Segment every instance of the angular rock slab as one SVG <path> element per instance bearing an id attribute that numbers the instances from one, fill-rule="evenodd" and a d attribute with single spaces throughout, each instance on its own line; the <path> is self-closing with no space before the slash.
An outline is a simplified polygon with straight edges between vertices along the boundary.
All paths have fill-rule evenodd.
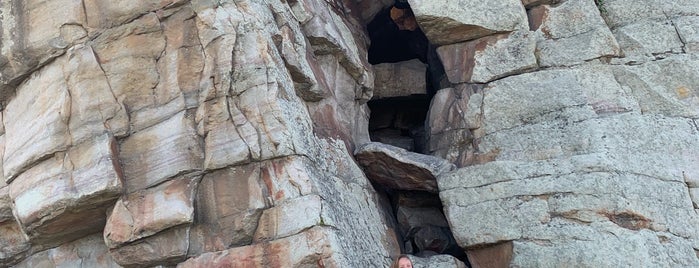
<path id="1" fill-rule="evenodd" d="M 414 94 L 426 94 L 426 74 L 427 66 L 415 58 L 414 60 L 394 63 L 383 63 L 374 65 L 375 78 L 373 99 L 404 96 L 408 96 Z"/>
<path id="2" fill-rule="evenodd" d="M 267 241 L 290 236 L 322 223 L 321 216 L 321 212 L 322 206 L 320 196 L 314 195 L 309 195 L 286 201 L 271 208 L 264 210 L 261 216 L 256 230 L 254 236 L 253 242 Z"/>
<path id="3" fill-rule="evenodd" d="M 507 32 L 527 29 L 527 16 L 521 0 L 507 0 L 490 2 L 480 1 L 458 1 L 454 2 L 421 0 L 409 0 L 410 5 L 421 28 L 432 43 L 438 45 L 450 44 L 474 39 L 498 32 Z"/>
<path id="4" fill-rule="evenodd" d="M 16 178 L 10 186 L 10 196 L 14 203 L 14 213 L 32 242 L 39 244 L 44 243 L 55 245 L 74 239 L 83 235 L 87 232 L 95 232 L 104 226 L 106 207 L 123 192 L 121 180 L 121 169 L 117 161 L 115 140 L 111 136 L 106 135 L 93 142 L 84 143 L 72 148 L 65 153 L 59 153 L 26 171 Z"/>
<path id="5" fill-rule="evenodd" d="M 109 248 L 116 248 L 123 244 L 135 241 L 155 234 L 168 228 L 193 222 L 194 206 L 194 192 L 199 179 L 184 176 L 151 188 L 135 192 L 119 199 L 109 215 L 104 230 L 104 239 Z"/>
<path id="6" fill-rule="evenodd" d="M 535 55 L 536 37 L 528 31 L 517 31 L 512 33 L 493 35 L 466 42 L 447 45 L 437 48 L 437 52 L 444 66 L 448 78 L 451 83 L 486 83 L 495 79 L 527 71 L 538 67 Z"/>
<path id="7" fill-rule="evenodd" d="M 445 172 L 453 170 L 456 166 L 441 158 L 409 152 L 404 149 L 381 143 L 370 142 L 357 149 L 355 156 L 368 178 L 379 184 L 391 189 L 404 190 L 418 190 L 432 192 L 436 192 L 437 188 L 436 177 Z"/>
<path id="8" fill-rule="evenodd" d="M 531 28 L 536 31 L 537 39 L 537 45 L 536 54 L 540 67 L 567 66 L 579 64 L 585 61 L 605 56 L 617 56 L 620 52 L 619 45 L 602 18 L 593 0 L 580 0 L 578 1 L 566 1 L 556 6 L 543 5 L 531 9 L 529 13 Z"/>

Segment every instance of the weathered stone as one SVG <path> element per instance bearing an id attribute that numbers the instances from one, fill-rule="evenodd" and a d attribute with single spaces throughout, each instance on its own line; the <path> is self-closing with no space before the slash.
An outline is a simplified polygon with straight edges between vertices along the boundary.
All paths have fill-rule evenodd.
<path id="1" fill-rule="evenodd" d="M 513 242 L 506 242 L 498 244 L 487 246 L 482 248 L 478 248 L 467 250 L 468 259 L 471 264 L 472 268 L 500 267 L 508 267 L 512 261 L 513 253 Z"/>
<path id="2" fill-rule="evenodd" d="M 409 61 L 394 63 L 385 63 L 374 65 L 375 79 L 374 85 L 375 85 L 373 97 L 375 99 L 385 98 L 389 97 L 408 96 L 414 94 L 426 94 L 426 75 L 427 66 L 419 60 L 415 59 Z"/>
<path id="3" fill-rule="evenodd" d="M 12 200 L 9 194 L 9 187 L 7 186 L 3 186 L 5 187 L 0 188 L 0 222 L 4 222 L 10 220 L 14 220 L 14 216 L 12 213 L 12 204 L 13 206 Z"/>
<path id="4" fill-rule="evenodd" d="M 366 173 L 368 178 L 390 189 L 407 190 L 419 190 L 431 192 L 437 191 L 435 178 L 443 173 L 455 169 L 453 165 L 442 159 L 430 156 L 409 152 L 403 149 L 380 143 L 372 142 L 364 145 L 355 152 L 355 157 Z"/>
<path id="5" fill-rule="evenodd" d="M 580 1 L 566 1 L 557 6 L 544 5 L 536 7 L 529 11 L 530 23 L 532 30 L 536 30 L 537 40 L 536 54 L 540 67 L 567 66 L 579 64 L 592 59 L 607 56 L 617 56 L 619 52 L 619 45 L 601 17 L 593 0 L 582 0 Z"/>
<path id="6" fill-rule="evenodd" d="M 536 46 L 536 37 L 527 31 L 517 31 L 512 33 L 495 35 L 480 38 L 472 41 L 438 47 L 437 51 L 445 69 L 449 81 L 453 83 L 485 83 L 503 77 L 527 71 L 537 67 L 537 60 L 534 54 Z"/>
<path id="7" fill-rule="evenodd" d="M 399 206 L 396 211 L 396 218 L 400 228 L 404 236 L 408 236 L 410 233 L 420 229 L 420 227 L 432 226 L 443 227 L 448 227 L 448 224 L 443 213 L 440 211 L 439 207 L 411 207 Z"/>
<path id="8" fill-rule="evenodd" d="M 427 225 L 429 226 L 424 226 L 418 229 L 413 236 L 413 240 L 415 243 L 419 252 L 421 253 L 425 252 L 429 252 L 444 253 L 449 246 L 451 241 L 449 236 L 442 227 Z"/>
<path id="9" fill-rule="evenodd" d="M 481 89 L 462 85 L 455 88 L 446 88 L 441 90 L 433 97 L 428 115 L 426 124 L 427 144 L 426 152 L 432 155 L 443 158 L 453 163 L 459 167 L 466 166 L 475 163 L 487 162 L 494 152 L 487 152 L 483 154 L 473 154 L 473 135 L 472 130 L 480 128 L 481 109 L 480 109 L 483 98 L 482 93 L 475 93 Z"/>
<path id="10" fill-rule="evenodd" d="M 670 117 L 699 118 L 699 93 L 697 89 L 699 85 L 699 58 L 678 55 L 636 66 L 626 66 L 612 69 L 616 80 L 624 87 L 628 88 L 630 93 L 638 102 L 641 112 L 647 114 L 659 114 Z"/>
<path id="11" fill-rule="evenodd" d="M 340 254 L 336 254 L 337 247 L 334 234 L 329 228 L 323 227 L 315 227 L 298 234 L 284 238 L 267 242 L 258 243 L 253 245 L 233 248 L 217 252 L 206 253 L 194 258 L 191 258 L 177 266 L 181 268 L 194 267 L 265 267 L 269 266 L 278 267 L 299 267 L 312 266 L 335 267 L 340 265 L 346 259 Z"/>
<path id="12" fill-rule="evenodd" d="M 29 251 L 31 246 L 25 235 L 22 231 L 18 223 L 13 219 L 5 220 L 0 222 L 0 245 L 0 265 L 4 266 L 8 266 L 12 265 L 20 260 L 30 253 Z"/>
<path id="13" fill-rule="evenodd" d="M 409 0 L 410 5 L 421 28 L 433 44 L 441 45 L 471 40 L 498 32 L 506 32 L 527 29 L 527 18 L 525 10 L 520 0 L 510 0 L 491 2 L 470 1 L 466 2 L 439 2 L 423 0 Z M 483 16 L 483 14 L 492 14 L 492 16 Z"/>
<path id="14" fill-rule="evenodd" d="M 191 245 L 194 249 L 189 250 L 200 255 L 199 253 L 223 250 L 231 246 L 240 246 L 250 244 L 263 208 L 266 208 L 266 199 L 263 193 L 263 183 L 260 179 L 259 167 L 253 164 L 248 167 L 229 168 L 213 172 L 204 176 L 197 192 L 197 226 L 194 227 Z"/>
<path id="15" fill-rule="evenodd" d="M 17 95 L 7 106 L 4 113 L 6 146 L 3 163 L 5 178 L 8 182 L 36 161 L 48 157 L 54 153 L 66 150 L 70 145 L 82 143 L 107 132 L 122 136 L 128 128 L 126 115 L 122 106 L 117 103 L 91 49 L 87 47 L 79 46 L 68 51 L 67 55 L 59 58 L 52 64 L 43 68 L 19 87 Z"/>
<path id="16" fill-rule="evenodd" d="M 264 210 L 258 224 L 254 237 L 253 242 L 267 241 L 287 237 L 301 232 L 316 225 L 322 224 L 321 211 L 322 206 L 320 197 L 316 195 L 308 195 L 280 203 L 271 208 Z"/>
<path id="17" fill-rule="evenodd" d="M 121 171 L 116 158 L 116 146 L 112 137 L 105 135 L 92 142 L 87 142 L 72 148 L 66 152 L 59 153 L 24 172 L 17 177 L 10 186 L 10 195 L 14 203 L 14 213 L 32 242 L 40 244 L 47 243 L 54 245 L 77 238 L 86 233 L 97 231 L 104 225 L 106 207 L 122 192 Z"/>
<path id="18" fill-rule="evenodd" d="M 684 45 L 684 51 L 687 53 L 699 53 L 699 25 L 699 16 L 686 16 L 674 19 L 673 18 L 673 23 L 678 33 L 681 40 Z"/>
<path id="19" fill-rule="evenodd" d="M 124 169 L 124 182 L 126 189 L 129 193 L 156 185 L 176 175 L 201 169 L 203 157 L 197 134 L 194 128 L 194 121 L 188 113 L 183 111 L 164 122 L 133 134 L 121 142 L 119 157 Z"/>
<path id="20" fill-rule="evenodd" d="M 41 70 L 21 86 L 12 102 L 8 104 L 5 110 L 6 143 L 3 164 L 6 182 L 11 182 L 17 175 L 28 167 L 30 163 L 46 157 L 58 151 L 63 151 L 69 146 L 70 140 L 67 123 L 70 115 L 69 107 L 70 100 L 60 66 L 56 65 L 51 65 Z M 34 106 L 42 109 L 30 109 Z M 30 146 L 38 149 L 29 150 Z"/>
<path id="21" fill-rule="evenodd" d="M 182 177 L 148 189 L 135 192 L 125 196 L 118 200 L 108 217 L 104 230 L 104 240 L 109 248 L 115 248 L 127 243 L 151 236 L 166 229 L 180 225 L 193 223 L 194 214 L 194 193 L 199 178 Z"/>
<path id="22" fill-rule="evenodd" d="M 110 28 L 127 22 L 145 13 L 166 7 L 179 5 L 185 1 L 179 0 L 167 0 L 163 1 L 149 0 L 130 3 L 117 3 L 105 0 L 84 0 L 84 8 L 86 11 L 87 25 L 92 28 Z"/>
<path id="23" fill-rule="evenodd" d="M 373 85 L 374 81 L 373 74 L 371 67 L 368 62 L 365 50 L 360 50 L 358 44 L 364 43 L 366 37 L 359 35 L 359 31 L 353 31 L 349 28 L 352 24 L 341 17 L 334 11 L 320 7 L 325 3 L 318 0 L 307 0 L 303 3 L 315 9 L 313 16 L 310 17 L 308 21 L 303 23 L 303 32 L 310 43 L 315 54 L 331 54 L 338 58 L 338 61 L 347 72 L 360 87 L 356 93 L 356 99 L 367 100 L 371 99 Z"/>
<path id="24" fill-rule="evenodd" d="M 635 23 L 640 21 L 647 20 L 659 21 L 680 16 L 694 16 L 699 15 L 699 4 L 690 0 L 669 1 L 653 0 L 605 0 L 601 7 L 602 11 L 601 13 L 610 27 L 614 29 L 618 27 Z"/>
<path id="25" fill-rule="evenodd" d="M 699 188 L 689 188 L 690 197 L 693 203 L 695 208 L 699 208 Z"/>
<path id="26" fill-rule="evenodd" d="M 67 48 L 76 43 L 83 41 L 87 34 L 86 30 L 82 27 L 86 21 L 81 1 L 67 0 L 57 1 L 37 1 L 7 2 L 0 6 L 0 11 L 3 15 L 0 21 L 0 56 L 0 100 L 5 102 L 13 95 L 14 87 L 18 84 L 34 70 L 64 53 Z M 52 14 L 62 14 L 57 16 Z"/>
<path id="27" fill-rule="evenodd" d="M 622 26 L 613 30 L 613 32 L 627 61 L 641 62 L 654 59 L 654 55 L 668 53 L 678 53 L 682 52 L 683 44 L 674 25 L 670 20 L 658 21 L 645 20 L 633 24 Z"/>
<path id="28" fill-rule="evenodd" d="M 547 4 L 547 5 L 551 5 L 556 4 L 560 2 L 560 0 L 522 0 L 522 4 L 528 9 L 533 7 L 535 6 Z"/>
<path id="29" fill-rule="evenodd" d="M 199 131 L 200 135 L 204 136 L 204 150 L 205 154 L 204 165 L 205 169 L 215 169 L 247 162 L 251 159 L 251 150 L 248 146 L 248 142 L 252 145 L 256 145 L 257 141 L 257 134 L 254 128 L 237 109 L 232 110 L 238 114 L 232 114 L 229 108 L 231 104 L 232 100 L 228 98 L 217 98 L 203 104 L 197 112 L 197 120 L 199 123 Z M 247 135 L 241 137 L 242 132 Z"/>
<path id="30" fill-rule="evenodd" d="M 33 254 L 33 255 L 15 266 L 19 268 L 42 267 L 100 267 L 115 268 L 120 267 L 111 257 L 99 234 L 92 234 L 78 240 L 64 244 L 58 247 Z"/>
<path id="31" fill-rule="evenodd" d="M 412 263 L 414 268 L 466 268 L 467 266 L 461 261 L 449 255 L 436 255 L 424 258 L 419 257 L 410 255 L 409 257 Z"/>
<path id="32" fill-rule="evenodd" d="M 188 237 L 190 232 L 188 225 L 179 227 L 171 228 L 157 234 L 117 248 L 108 250 L 115 262 L 124 267 L 139 267 L 161 265 L 173 265 L 185 260 L 189 245 L 189 241 Z"/>

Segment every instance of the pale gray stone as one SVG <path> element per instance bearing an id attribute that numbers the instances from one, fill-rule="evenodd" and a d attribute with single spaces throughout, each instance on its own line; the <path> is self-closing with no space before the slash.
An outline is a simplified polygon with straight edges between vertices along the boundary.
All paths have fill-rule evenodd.
<path id="1" fill-rule="evenodd" d="M 437 51 L 445 69 L 449 81 L 453 83 L 485 83 L 503 77 L 527 71 L 537 67 L 537 60 L 535 56 L 536 40 L 535 36 L 527 31 L 516 31 L 509 34 L 494 35 L 463 43 L 458 43 L 439 47 Z"/>
<path id="2" fill-rule="evenodd" d="M 671 53 L 681 53 L 683 44 L 673 23 L 669 20 L 656 21 L 646 20 L 614 29 L 613 33 L 627 61 L 643 62 L 654 58 L 656 54 Z"/>
<path id="3" fill-rule="evenodd" d="M 536 54 L 540 67 L 561 66 L 567 66 L 579 64 L 592 59 L 607 56 L 615 56 L 619 54 L 619 46 L 611 32 L 600 15 L 593 0 L 580 0 L 578 1 L 566 1 L 556 6 L 543 5 L 529 11 L 532 28 L 536 30 L 537 40 Z"/>
<path id="4" fill-rule="evenodd" d="M 699 16 L 683 16 L 685 17 L 674 18 L 673 21 L 675 27 L 684 46 L 684 51 L 687 53 L 699 53 Z"/>
<path id="5" fill-rule="evenodd" d="M 409 0 L 410 5 L 421 28 L 433 44 L 441 45 L 471 40 L 498 32 L 506 32 L 527 29 L 527 18 L 525 10 L 520 0 L 506 0 L 494 2 L 470 1 L 462 1 L 448 2 L 421 0 Z"/>

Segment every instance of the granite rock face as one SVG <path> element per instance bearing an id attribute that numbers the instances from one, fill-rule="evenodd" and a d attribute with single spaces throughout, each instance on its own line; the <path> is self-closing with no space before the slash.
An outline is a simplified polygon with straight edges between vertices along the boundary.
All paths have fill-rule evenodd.
<path id="1" fill-rule="evenodd" d="M 326 262 L 359 267 L 386 266 L 400 248 L 387 226 L 387 213 L 380 209 L 379 198 L 351 156 L 353 148 L 369 140 L 367 102 L 372 96 L 374 73 L 366 58 L 367 39 L 362 25 L 386 4 L 332 1 L 141 1 L 130 3 L 91 0 L 77 1 L 7 1 L 0 4 L 0 74 L 2 177 L 0 188 L 0 266 L 38 267 L 43 266 L 133 267 L 196 264 L 209 256 L 234 253 L 228 262 L 268 265 L 269 251 L 254 255 L 250 249 L 288 248 L 272 257 L 294 266 Z M 349 7 L 364 6 L 372 10 L 364 14 L 344 12 Z"/>
<path id="2" fill-rule="evenodd" d="M 560 267 L 572 264 L 585 267 L 699 267 L 699 51 L 699 2 L 691 0 L 505 0 L 501 1 L 353 0 L 169 0 L 119 1 L 97 0 L 0 1 L 0 267 L 387 267 L 398 253 L 409 253 L 416 267 Z M 388 14 L 386 28 L 423 35 L 420 44 L 390 44 L 398 51 L 413 51 L 423 58 L 369 65 L 369 46 L 378 34 L 367 27 L 378 14 Z M 425 155 L 369 140 L 376 138 Z"/>

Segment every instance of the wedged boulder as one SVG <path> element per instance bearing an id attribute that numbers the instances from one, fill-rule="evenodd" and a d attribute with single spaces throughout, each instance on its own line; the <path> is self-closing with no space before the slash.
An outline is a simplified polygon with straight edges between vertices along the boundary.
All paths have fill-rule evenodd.
<path id="1" fill-rule="evenodd" d="M 191 224 L 194 219 L 194 195 L 199 178 L 183 176 L 148 189 L 135 192 L 125 196 L 118 200 L 109 214 L 103 233 L 105 242 L 110 249 L 153 235 L 166 229 L 180 225 Z"/>
<path id="2" fill-rule="evenodd" d="M 500 32 L 508 32 L 518 30 L 525 30 L 527 26 L 527 16 L 521 0 L 507 0 L 492 2 L 474 1 L 451 2 L 423 0 L 409 0 L 410 5 L 421 28 L 432 44 L 443 45 L 470 40 Z M 491 14 L 486 17 L 482 14 Z"/>
<path id="3" fill-rule="evenodd" d="M 394 63 L 385 63 L 373 65 L 375 76 L 373 99 L 377 99 L 391 97 L 408 96 L 414 94 L 426 94 L 426 75 L 427 65 L 416 59 L 413 60 Z"/>
<path id="4" fill-rule="evenodd" d="M 578 1 L 566 1 L 556 6 L 542 5 L 529 10 L 529 14 L 531 29 L 536 31 L 537 39 L 536 55 L 540 67 L 565 66 L 580 64 L 589 60 L 607 56 L 618 56 L 620 52 L 619 45 L 601 16 L 593 0 L 582 0 Z"/>
<path id="5" fill-rule="evenodd" d="M 531 70 L 538 67 L 535 55 L 536 43 L 536 36 L 527 31 L 516 31 L 512 33 L 493 35 L 466 42 L 447 45 L 437 48 L 437 52 L 443 64 L 448 78 L 451 83 L 485 83 L 503 77 Z"/>
<path id="6" fill-rule="evenodd" d="M 10 185 L 10 195 L 14 204 L 14 214 L 31 241 L 36 244 L 47 246 L 56 245 L 78 238 L 87 233 L 98 231 L 103 227 L 106 219 L 105 214 L 106 209 L 123 191 L 121 179 L 121 168 L 118 164 L 115 141 L 110 135 L 105 135 L 92 142 L 87 142 L 71 148 L 66 152 L 58 153 L 52 157 L 36 165 L 19 175 Z"/>
<path id="7" fill-rule="evenodd" d="M 13 267 L 23 268 L 42 267 L 95 267 L 116 268 L 121 267 L 112 258 L 103 242 L 102 237 L 98 234 L 92 234 L 80 239 L 62 245 L 58 247 L 43 251 L 34 253 L 29 257 Z"/>
<path id="8" fill-rule="evenodd" d="M 370 142 L 358 148 L 355 153 L 355 157 L 364 170 L 365 173 L 369 179 L 390 189 L 405 190 L 418 190 L 432 192 L 437 192 L 436 177 L 443 173 L 455 169 L 454 165 L 443 159 L 431 156 L 410 152 L 404 149 L 385 144 L 374 142 Z"/>

